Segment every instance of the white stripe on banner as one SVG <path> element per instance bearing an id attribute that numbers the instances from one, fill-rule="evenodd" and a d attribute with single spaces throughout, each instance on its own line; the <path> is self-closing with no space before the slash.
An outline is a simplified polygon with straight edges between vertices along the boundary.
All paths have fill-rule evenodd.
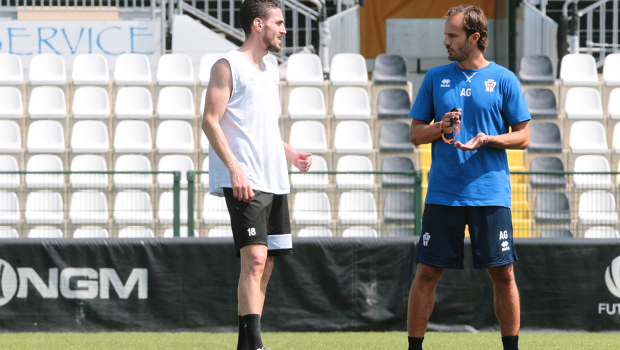
<path id="1" fill-rule="evenodd" d="M 292 249 L 292 235 L 290 234 L 284 234 L 280 235 L 269 235 L 268 238 L 268 250 L 291 249 Z"/>

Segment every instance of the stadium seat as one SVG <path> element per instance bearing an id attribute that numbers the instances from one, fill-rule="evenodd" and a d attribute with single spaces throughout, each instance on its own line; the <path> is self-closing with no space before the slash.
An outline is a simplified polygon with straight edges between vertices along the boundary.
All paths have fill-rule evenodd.
<path id="1" fill-rule="evenodd" d="M 620 232 L 614 228 L 606 226 L 596 226 L 598 227 L 593 227 L 587 230 L 584 234 L 584 238 L 597 239 L 615 239 L 620 238 Z"/>
<path id="2" fill-rule="evenodd" d="M 560 158 L 551 156 L 541 156 L 533 159 L 530 166 L 530 171 L 535 172 L 560 171 L 565 171 L 564 165 Z M 565 187 L 567 183 L 566 176 L 562 175 L 533 174 L 529 176 L 532 187 Z"/>
<path id="3" fill-rule="evenodd" d="M 403 118 L 407 118 L 411 109 L 411 103 L 409 93 L 405 90 L 397 88 L 382 89 L 378 94 L 377 105 L 377 117 L 380 119 Z"/>
<path id="4" fill-rule="evenodd" d="M 58 121 L 46 120 L 39 120 L 31 123 L 28 129 L 27 143 L 26 147 L 29 153 L 62 153 L 65 149 L 65 139 L 62 125 Z M 0 124 L 0 131 L 2 128 Z"/>
<path id="5" fill-rule="evenodd" d="M 612 141 L 612 148 L 615 154 L 620 154 L 620 123 L 616 123 L 613 130 Z"/>
<path id="6" fill-rule="evenodd" d="M 151 65 L 147 56 L 140 54 L 122 54 L 117 57 L 115 67 L 114 75 L 115 85 L 138 85 L 147 86 L 151 84 L 152 75 L 151 72 Z"/>
<path id="7" fill-rule="evenodd" d="M 609 116 L 612 120 L 616 120 L 620 119 L 620 88 L 616 88 L 611 91 L 611 92 L 609 96 L 608 111 Z"/>
<path id="8" fill-rule="evenodd" d="M 602 124 L 596 121 L 579 121 L 572 124 L 570 131 L 569 143 L 571 152 L 575 154 L 604 154 L 608 151 L 606 132 Z"/>
<path id="9" fill-rule="evenodd" d="M 54 227 L 46 226 L 40 226 L 29 230 L 27 237 L 35 239 L 50 238 L 63 238 L 63 234 L 62 230 Z"/>
<path id="10" fill-rule="evenodd" d="M 29 73 L 29 85 L 64 85 L 67 80 L 65 64 L 63 57 L 57 54 L 43 53 L 41 54 L 33 55 L 30 62 Z"/>
<path id="11" fill-rule="evenodd" d="M 289 145 L 299 151 L 315 153 L 327 153 L 327 142 L 325 126 L 319 122 L 313 121 L 296 121 L 291 127 L 289 138 Z"/>
<path id="12" fill-rule="evenodd" d="M 24 80 L 22 63 L 20 57 L 17 55 L 5 53 L 0 53 L 0 85 L 21 85 Z"/>
<path id="13" fill-rule="evenodd" d="M 180 171 L 181 175 L 181 179 L 180 184 L 181 188 L 187 188 L 188 184 L 187 179 L 187 171 L 195 171 L 192 159 L 190 157 L 183 155 L 168 155 L 160 158 L 158 165 L 158 171 L 164 171 L 168 172 L 175 171 Z M 157 178 L 158 188 L 173 188 L 174 178 L 173 174 L 158 174 Z"/>
<path id="14" fill-rule="evenodd" d="M 377 231 L 369 227 L 363 226 L 354 226 L 344 230 L 342 234 L 342 237 L 351 238 L 376 238 L 379 236 L 378 235 Z"/>
<path id="15" fill-rule="evenodd" d="M 357 87 L 344 87 L 339 89 L 335 92 L 333 104 L 333 114 L 335 119 L 363 119 L 367 120 L 370 119 L 371 113 L 369 98 L 367 91 L 365 89 Z"/>
<path id="16" fill-rule="evenodd" d="M 297 87 L 290 91 L 288 99 L 288 115 L 290 119 L 325 119 L 327 112 L 326 113 L 325 98 L 323 93 L 319 88 L 311 87 Z"/>
<path id="17" fill-rule="evenodd" d="M 369 154 L 373 151 L 373 140 L 371 135 L 369 126 L 367 123 L 360 121 L 344 121 L 337 124 L 334 139 L 334 146 L 336 153 Z"/>
<path id="18" fill-rule="evenodd" d="M 616 211 L 616 205 L 614 197 L 610 192 L 597 190 L 595 191 L 588 191 L 581 194 L 579 202 L 579 211 L 578 216 L 581 224 L 608 224 L 615 225 L 618 221 L 618 215 Z"/>
<path id="19" fill-rule="evenodd" d="M 98 87 L 80 87 L 74 93 L 72 109 L 72 115 L 74 119 L 107 119 L 110 115 L 110 102 L 108 94 L 104 88 Z"/>
<path id="20" fill-rule="evenodd" d="M 607 55 L 604 62 L 603 69 L 603 81 L 606 86 L 620 86 L 620 53 L 613 53 Z"/>
<path id="21" fill-rule="evenodd" d="M 323 68 L 319 56 L 314 54 L 294 54 L 288 57 L 287 64 L 286 77 L 287 85 L 294 86 L 321 86 L 324 80 L 323 75 Z"/>
<path id="22" fill-rule="evenodd" d="M 300 229 L 297 235 L 297 237 L 333 237 L 333 235 L 332 231 L 326 228 L 322 227 L 305 227 L 307 228 Z"/>
<path id="23" fill-rule="evenodd" d="M 71 151 L 74 153 L 104 153 L 110 151 L 109 137 L 106 124 L 100 121 L 87 120 L 85 121 L 78 121 L 73 125 L 71 133 Z"/>
<path id="24" fill-rule="evenodd" d="M 115 171 L 124 172 L 149 172 L 152 170 L 150 160 L 146 157 L 142 155 L 122 155 L 116 160 Z M 114 174 L 114 186 L 118 188 L 144 188 L 148 189 L 152 186 L 153 180 L 151 174 Z"/>
<path id="25" fill-rule="evenodd" d="M 559 114 L 555 94 L 551 89 L 543 88 L 534 88 L 528 89 L 524 92 L 524 97 L 532 119 L 558 119 Z"/>
<path id="26" fill-rule="evenodd" d="M 600 93 L 595 88 L 581 87 L 577 87 L 569 90 L 566 96 L 565 112 L 567 119 L 603 119 L 603 111 Z"/>
<path id="27" fill-rule="evenodd" d="M 209 175 L 210 174 L 206 173 L 200 175 L 201 179 L 201 186 L 206 189 L 210 188 L 209 187 Z M 204 172 L 208 172 L 209 170 L 209 157 L 206 157 L 203 161 L 202 168 L 200 169 Z"/>
<path id="28" fill-rule="evenodd" d="M 115 199 L 113 216 L 115 224 L 151 224 L 153 217 L 153 212 L 150 195 L 146 192 L 137 190 L 126 190 L 124 191 L 118 192 Z"/>
<path id="29" fill-rule="evenodd" d="M 194 153 L 194 138 L 192 128 L 188 122 L 175 120 L 167 120 L 160 123 L 157 130 L 156 141 L 155 141 L 157 152 L 162 153 Z"/>
<path id="30" fill-rule="evenodd" d="M 76 56 L 73 62 L 72 75 L 72 81 L 74 85 L 107 85 L 110 80 L 108 64 L 105 56 L 98 54 L 81 54 Z"/>
<path id="31" fill-rule="evenodd" d="M 570 229 L 566 228 L 558 227 L 552 227 L 550 228 L 546 228 L 541 231 L 540 239 L 541 238 L 574 238 L 574 234 L 573 233 Z"/>
<path id="32" fill-rule="evenodd" d="M 121 153 L 149 153 L 152 148 L 152 144 L 151 131 L 149 126 L 145 121 L 125 120 L 117 124 L 114 136 L 114 151 Z"/>
<path id="33" fill-rule="evenodd" d="M 396 156 L 386 158 L 382 161 L 381 172 L 397 172 L 414 171 L 415 169 L 413 161 L 408 157 Z M 415 184 L 415 175 L 386 174 L 381 174 L 381 183 L 382 187 L 412 186 Z"/>
<path id="34" fill-rule="evenodd" d="M 560 130 L 557 124 L 550 122 L 535 122 L 530 124 L 530 141 L 527 149 L 528 152 L 545 153 L 551 153 L 562 152 L 563 149 Z"/>
<path id="35" fill-rule="evenodd" d="M 71 162 L 71 166 L 70 168 L 72 172 L 91 172 L 95 171 L 100 172 L 108 171 L 106 161 L 102 156 L 96 155 L 77 155 Z M 107 188 L 108 184 L 108 174 L 86 174 L 72 173 L 70 176 L 70 184 L 72 188 Z"/>
<path id="36" fill-rule="evenodd" d="M 108 209 L 107 198 L 103 192 L 94 190 L 86 190 L 72 193 L 69 213 L 69 217 L 72 224 L 107 224 L 109 215 L 108 214 Z"/>
<path id="37" fill-rule="evenodd" d="M 4 172 L 15 172 L 19 171 L 19 166 L 16 159 L 14 157 L 6 155 L 0 155 L 0 189 L 14 189 L 19 187 L 20 181 L 20 174 L 15 174 L 1 173 Z"/>
<path id="38" fill-rule="evenodd" d="M 340 173 L 336 175 L 336 182 L 338 189 L 372 189 L 374 186 L 374 175 L 370 173 L 362 174 L 353 174 L 349 172 L 372 172 L 373 168 L 371 160 L 366 156 L 348 155 L 339 158 L 336 171 Z"/>
<path id="39" fill-rule="evenodd" d="M 201 119 L 204 114 L 206 97 L 207 89 L 204 89 L 201 94 L 200 101 L 200 107 L 199 112 Z"/>
<path id="40" fill-rule="evenodd" d="M 378 215 L 374 196 L 371 192 L 359 191 L 343 192 L 340 197 L 338 216 L 340 224 L 376 224 L 378 220 Z"/>
<path id="41" fill-rule="evenodd" d="M 385 84 L 407 84 L 408 80 L 407 75 L 406 59 L 402 56 L 397 54 L 379 54 L 374 61 L 374 66 L 372 78 L 374 84 L 378 85 Z"/>
<path id="42" fill-rule="evenodd" d="M 415 149 L 409 138 L 410 126 L 406 123 L 398 121 L 390 121 L 383 124 L 380 128 L 378 144 L 380 152 L 411 152 Z"/>
<path id="43" fill-rule="evenodd" d="M 386 195 L 384 203 L 383 216 L 383 221 L 386 223 L 409 223 L 413 224 L 415 219 L 415 210 L 414 206 L 415 198 L 414 194 L 411 192 L 398 191 L 400 192 L 391 192 Z"/>
<path id="44" fill-rule="evenodd" d="M 106 229 L 94 226 L 86 226 L 78 228 L 74 231 L 73 238 L 108 238 L 109 234 Z"/>
<path id="45" fill-rule="evenodd" d="M 210 54 L 203 55 L 200 62 L 198 78 L 201 86 L 207 86 L 210 80 L 210 76 L 211 70 L 213 66 L 219 59 L 223 54 L 221 53 L 212 53 Z"/>
<path id="46" fill-rule="evenodd" d="M 329 200 L 327 194 L 324 192 L 299 192 L 295 194 L 292 217 L 295 224 L 303 224 L 328 225 L 331 220 L 331 213 Z"/>
<path id="47" fill-rule="evenodd" d="M 399 227 L 391 229 L 388 233 L 388 237 L 411 237 L 415 236 L 415 230 L 414 228 L 406 227 Z"/>
<path id="48" fill-rule="evenodd" d="M 119 231 L 118 236 L 120 238 L 154 238 L 154 232 L 149 228 L 137 226 L 130 226 L 124 228 Z"/>
<path id="49" fill-rule="evenodd" d="M 203 199 L 203 204 L 202 219 L 203 223 L 208 224 L 230 224 L 230 216 L 227 207 L 226 202 L 224 197 L 220 197 L 216 196 L 206 193 Z"/>
<path id="50" fill-rule="evenodd" d="M 523 84 L 554 84 L 553 66 L 549 57 L 544 55 L 526 55 L 521 58 L 519 73 L 518 72 L 519 78 Z"/>
<path id="51" fill-rule="evenodd" d="M 39 192 L 30 192 L 27 197 L 26 202 L 25 219 L 27 224 L 62 224 L 64 219 L 63 210 L 63 201 L 59 192 L 41 191 Z"/>
<path id="52" fill-rule="evenodd" d="M 340 53 L 333 56 L 330 68 L 330 78 L 332 86 L 366 86 L 368 82 L 368 73 L 365 59 L 362 55 L 353 53 Z"/>
<path id="53" fill-rule="evenodd" d="M 30 92 L 28 112 L 30 119 L 64 119 L 67 114 L 67 108 L 65 99 L 65 95 L 62 89 L 58 87 L 46 86 L 36 87 Z"/>
<path id="54" fill-rule="evenodd" d="M 174 195 L 173 191 L 162 192 L 159 199 L 158 214 L 158 220 L 160 224 L 172 224 L 174 219 Z M 180 191 L 180 201 L 179 205 L 180 211 L 180 224 L 187 224 L 188 218 L 188 206 L 187 191 L 183 190 L 184 191 Z"/>
<path id="55" fill-rule="evenodd" d="M 327 164 L 324 158 L 317 155 L 312 155 L 312 165 L 308 172 L 301 174 L 298 168 L 291 164 L 291 169 L 290 182 L 292 187 L 296 189 L 327 189 L 329 185 L 329 176 L 327 173 L 321 174 L 311 174 L 314 172 L 327 172 L 328 170 Z"/>
<path id="56" fill-rule="evenodd" d="M 562 58 L 560 72 L 560 79 L 563 86 L 598 86 L 598 74 L 595 60 L 591 55 L 585 54 L 567 54 Z"/>
<path id="57" fill-rule="evenodd" d="M 115 105 L 115 115 L 117 119 L 150 119 L 153 114 L 153 103 L 151 93 L 147 88 L 141 87 L 123 87 L 117 93 Z"/>
<path id="58" fill-rule="evenodd" d="M 41 154 L 39 155 L 35 155 L 29 158 L 26 167 L 26 171 L 31 172 L 60 172 L 64 171 L 63 163 L 59 156 L 47 154 Z M 27 173 L 25 179 L 26 187 L 30 189 L 35 188 L 43 189 L 58 188 L 63 188 L 65 182 L 63 173 L 53 174 L 39 174 Z"/>
<path id="59" fill-rule="evenodd" d="M 194 75 L 192 62 L 190 57 L 184 54 L 176 53 L 162 55 L 159 59 L 157 67 L 157 80 L 158 84 L 163 86 L 168 85 L 174 85 L 191 86 L 194 82 Z"/>
<path id="60" fill-rule="evenodd" d="M 19 235 L 16 229 L 11 227 L 4 226 L 0 226 L 0 239 L 11 238 L 19 238 Z"/>
<path id="61" fill-rule="evenodd" d="M 611 175 L 609 174 L 575 174 L 573 177 L 573 183 L 576 189 L 611 189 L 612 184 Z M 609 162 L 605 157 L 598 155 L 584 155 L 576 158 L 573 169 L 574 172 L 610 172 L 611 170 Z"/>
<path id="62" fill-rule="evenodd" d="M 159 119 L 194 119 L 195 113 L 194 97 L 190 89 L 185 87 L 173 86 L 175 87 L 165 87 L 160 90 L 157 105 L 157 114 Z"/>
<path id="63" fill-rule="evenodd" d="M 209 147 L 210 145 L 205 133 L 204 133 L 201 128 L 200 132 L 201 136 L 200 144 L 201 152 L 204 154 L 208 154 L 209 152 Z"/>
<path id="64" fill-rule="evenodd" d="M 18 119 L 22 117 L 24 113 L 24 109 L 22 97 L 20 90 L 14 87 L 0 86 L 0 119 Z"/>
<path id="65" fill-rule="evenodd" d="M 179 230 L 179 237 L 183 238 L 187 238 L 188 236 L 188 230 L 187 226 L 181 226 Z M 169 228 L 164 231 L 164 233 L 163 237 L 166 238 L 174 238 L 174 230 L 173 228 Z M 194 229 L 194 237 L 199 237 L 198 231 Z"/>
<path id="66" fill-rule="evenodd" d="M 20 208 L 18 198 L 16 194 L 12 192 L 0 191 L 0 224 L 15 224 L 19 222 L 20 218 Z"/>
<path id="67" fill-rule="evenodd" d="M 7 120 L 0 120 L 0 153 L 19 153 L 22 147 L 21 134 L 19 126 L 16 122 Z"/>
<path id="68" fill-rule="evenodd" d="M 228 238 L 228 237 L 232 238 L 233 236 L 232 228 L 229 224 L 229 226 L 220 226 L 212 228 L 209 230 L 207 236 L 210 238 Z"/>
<path id="69" fill-rule="evenodd" d="M 571 220 L 571 213 L 569 201 L 565 193 L 557 192 L 543 192 L 536 195 L 534 210 L 534 214 L 536 219 L 536 223 L 565 223 L 570 224 Z"/>

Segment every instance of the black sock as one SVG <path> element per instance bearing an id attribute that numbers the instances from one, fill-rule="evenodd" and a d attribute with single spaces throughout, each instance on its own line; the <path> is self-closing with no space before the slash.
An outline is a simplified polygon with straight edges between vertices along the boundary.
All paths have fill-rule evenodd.
<path id="1" fill-rule="evenodd" d="M 238 343 L 237 350 L 249 350 L 248 346 L 247 337 L 246 337 L 244 324 L 242 316 L 239 315 L 238 318 L 239 331 L 238 338 Z"/>
<path id="2" fill-rule="evenodd" d="M 250 314 L 244 315 L 242 317 L 245 328 L 246 339 L 248 343 L 248 348 L 251 350 L 262 349 L 263 345 L 261 337 L 260 324 L 260 315 L 256 314 Z"/>
<path id="3" fill-rule="evenodd" d="M 419 338 L 417 337 L 408 337 L 409 346 L 409 350 L 422 350 L 422 343 L 424 339 L 424 337 Z"/>
<path id="4" fill-rule="evenodd" d="M 502 339 L 503 346 L 504 350 L 518 350 L 518 335 L 516 336 L 503 336 Z"/>

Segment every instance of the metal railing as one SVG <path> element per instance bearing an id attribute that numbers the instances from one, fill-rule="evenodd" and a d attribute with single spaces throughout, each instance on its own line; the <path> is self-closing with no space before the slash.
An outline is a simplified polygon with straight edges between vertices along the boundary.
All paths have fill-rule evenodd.
<path id="1" fill-rule="evenodd" d="M 0 0 L 0 12 L 113 12 L 142 13 L 151 14 L 151 18 L 154 20 L 157 6 L 155 1 L 138 0 L 125 1 L 113 0 L 92 0 L 90 1 L 78 0 Z"/>

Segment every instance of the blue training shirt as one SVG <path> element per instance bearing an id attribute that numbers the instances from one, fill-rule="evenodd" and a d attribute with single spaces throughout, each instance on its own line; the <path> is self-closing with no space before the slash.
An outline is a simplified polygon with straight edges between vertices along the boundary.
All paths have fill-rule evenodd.
<path id="1" fill-rule="evenodd" d="M 458 67 L 457 62 L 431 69 L 425 76 L 409 116 L 426 122 L 439 121 L 454 107 L 461 109 L 461 129 L 455 141 L 459 141 L 464 144 L 481 132 L 491 136 L 509 133 L 509 126 L 531 119 L 518 79 L 511 71 L 492 62 L 482 69 L 468 70 Z M 474 151 L 462 151 L 440 138 L 432 143 L 432 161 L 425 203 L 452 206 L 494 206 L 511 207 L 511 195 L 510 178 L 506 150 L 483 146 Z M 445 138 L 453 138 L 452 133 Z"/>

